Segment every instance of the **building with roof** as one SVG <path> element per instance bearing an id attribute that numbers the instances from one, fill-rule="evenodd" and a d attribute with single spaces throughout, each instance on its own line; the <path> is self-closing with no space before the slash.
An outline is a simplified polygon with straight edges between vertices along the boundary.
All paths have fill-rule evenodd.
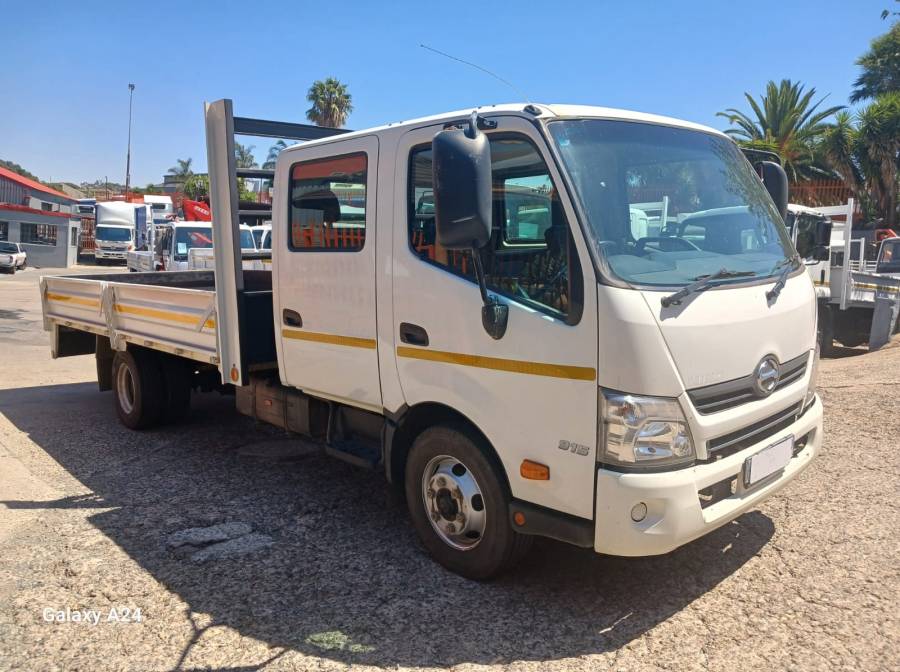
<path id="1" fill-rule="evenodd" d="M 0 240 L 21 243 L 27 253 L 29 265 L 41 267 L 67 267 L 74 264 L 77 259 L 80 223 L 75 208 L 76 200 L 66 194 L 0 166 Z"/>

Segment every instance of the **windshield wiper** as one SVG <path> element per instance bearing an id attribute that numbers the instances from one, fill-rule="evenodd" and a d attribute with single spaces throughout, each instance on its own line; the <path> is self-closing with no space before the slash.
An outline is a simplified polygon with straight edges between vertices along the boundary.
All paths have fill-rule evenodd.
<path id="1" fill-rule="evenodd" d="M 771 290 L 766 291 L 766 297 L 768 301 L 774 301 L 780 294 L 786 283 L 787 277 L 794 268 L 795 256 L 792 256 L 778 263 L 772 270 L 773 273 L 783 267 L 776 283 Z"/>
<path id="2" fill-rule="evenodd" d="M 724 268 L 712 274 L 702 275 L 695 278 L 695 282 L 685 286 L 676 292 L 668 296 L 664 297 L 661 301 L 663 307 L 680 304 L 681 300 L 691 294 L 706 288 L 715 281 L 720 279 L 750 276 L 756 275 L 755 271 L 737 271 Z"/>

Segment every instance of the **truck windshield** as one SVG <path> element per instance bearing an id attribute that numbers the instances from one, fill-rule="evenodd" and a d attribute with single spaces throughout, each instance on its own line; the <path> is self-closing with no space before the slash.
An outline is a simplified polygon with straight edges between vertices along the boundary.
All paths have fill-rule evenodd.
<path id="1" fill-rule="evenodd" d="M 132 234 L 132 229 L 123 227 L 101 226 L 96 226 L 95 237 L 96 240 L 115 242 L 127 242 L 131 240 Z"/>
<path id="2" fill-rule="evenodd" d="M 10 243 L 6 242 L 0 242 L 0 253 L 18 253 L 18 249 L 15 244 Z"/>
<path id="3" fill-rule="evenodd" d="M 187 259 L 188 250 L 194 248 L 211 248 L 213 245 L 211 228 L 195 227 L 184 227 L 176 229 L 175 237 L 175 254 L 176 260 L 183 260 Z"/>
<path id="4" fill-rule="evenodd" d="M 882 241 L 877 265 L 876 272 L 881 273 L 900 273 L 900 238 L 889 238 Z"/>
<path id="5" fill-rule="evenodd" d="M 598 253 L 613 274 L 630 284 L 656 286 L 682 286 L 725 269 L 733 273 L 729 282 L 747 281 L 748 276 L 769 277 L 777 274 L 782 262 L 794 252 L 780 216 L 758 177 L 732 141 L 707 132 L 636 122 L 585 119 L 553 121 L 548 126 L 572 179 Z"/>

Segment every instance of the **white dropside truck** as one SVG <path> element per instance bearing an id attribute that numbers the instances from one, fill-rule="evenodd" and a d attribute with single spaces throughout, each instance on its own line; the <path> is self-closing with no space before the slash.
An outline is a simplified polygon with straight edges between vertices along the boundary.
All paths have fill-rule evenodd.
<path id="1" fill-rule="evenodd" d="M 855 204 L 852 198 L 845 205 L 814 208 L 792 204 L 788 206 L 788 227 L 794 243 L 815 285 L 818 304 L 818 324 L 821 353 L 827 355 L 832 352 L 835 340 L 848 347 L 855 347 L 865 343 L 880 345 L 884 343 L 897 328 L 896 307 L 893 319 L 885 319 L 878 304 L 890 305 L 900 301 L 900 273 L 889 272 L 886 266 L 878 269 L 878 261 L 865 259 L 866 239 L 862 237 L 853 238 L 852 229 Z"/>
<path id="2" fill-rule="evenodd" d="M 379 470 L 405 495 L 413 523 L 425 546 L 446 567 L 470 578 L 492 577 L 519 559 L 537 534 L 609 554 L 639 556 L 666 553 L 732 520 L 781 489 L 809 465 L 823 442 L 822 407 L 816 391 L 816 302 L 814 289 L 784 227 L 788 184 L 780 166 L 762 162 L 754 169 L 727 136 L 706 127 L 662 117 L 596 107 L 523 105 L 494 106 L 352 132 L 234 117 L 230 100 L 205 107 L 216 271 L 43 278 L 41 283 L 45 328 L 51 331 L 54 357 L 95 353 L 100 389 L 113 389 L 116 411 L 125 425 L 138 429 L 177 418 L 187 410 L 192 388 L 232 388 L 239 411 L 321 442 L 325 453 Z M 236 178 L 258 173 L 234 166 L 234 134 L 307 140 L 282 152 L 273 174 L 272 271 L 242 270 Z"/>
<path id="3" fill-rule="evenodd" d="M 128 252 L 135 248 L 135 232 L 137 220 L 137 210 L 145 208 L 132 203 L 118 202 L 98 202 L 95 206 L 95 260 L 99 263 L 114 261 L 126 262 Z"/>

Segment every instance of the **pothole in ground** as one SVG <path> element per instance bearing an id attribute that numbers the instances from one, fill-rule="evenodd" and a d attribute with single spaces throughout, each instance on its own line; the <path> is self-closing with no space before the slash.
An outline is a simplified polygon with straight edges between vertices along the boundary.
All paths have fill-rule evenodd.
<path id="1" fill-rule="evenodd" d="M 166 544 L 178 557 L 188 558 L 193 562 L 201 563 L 213 560 L 242 556 L 259 551 L 272 545 L 274 541 L 270 536 L 255 532 L 250 524 L 238 521 L 218 524 L 205 527 L 195 527 L 176 531 L 168 536 Z"/>

